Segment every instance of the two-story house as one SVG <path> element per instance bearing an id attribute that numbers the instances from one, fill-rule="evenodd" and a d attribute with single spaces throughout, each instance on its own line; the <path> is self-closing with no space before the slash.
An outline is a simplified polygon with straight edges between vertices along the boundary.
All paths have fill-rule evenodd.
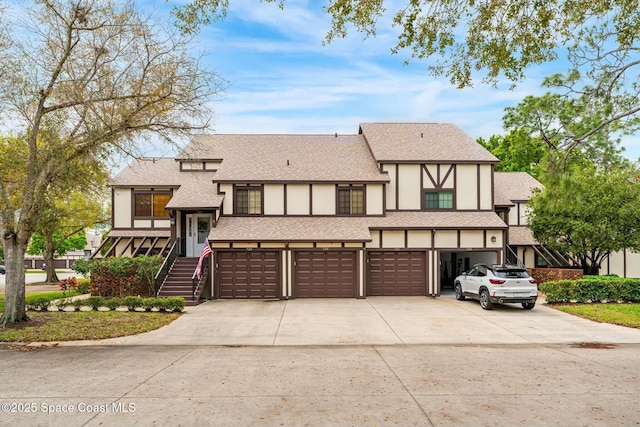
<path id="1" fill-rule="evenodd" d="M 167 254 L 172 247 L 179 259 L 197 259 L 205 244 L 213 251 L 208 260 L 209 273 L 197 293 L 214 298 L 282 298 L 329 297 L 362 298 L 380 295 L 411 295 L 438 296 L 457 274 L 478 262 L 499 263 L 507 260 L 508 217 L 514 202 L 493 194 L 498 179 L 493 167 L 499 160 L 454 125 L 425 123 L 364 123 L 354 135 L 198 135 L 176 158 L 136 161 L 118 175 L 113 182 L 113 228 L 109 236 L 109 255 Z"/>

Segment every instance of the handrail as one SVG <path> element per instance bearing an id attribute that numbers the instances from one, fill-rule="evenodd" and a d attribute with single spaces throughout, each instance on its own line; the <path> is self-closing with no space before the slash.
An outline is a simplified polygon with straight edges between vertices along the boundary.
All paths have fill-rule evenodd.
<path id="1" fill-rule="evenodd" d="M 509 252 L 515 257 L 516 261 L 518 267 L 525 267 L 525 265 L 523 261 L 518 257 L 517 253 L 514 252 L 510 245 L 507 245 L 506 247 Z"/>
<path id="2" fill-rule="evenodd" d="M 149 288 L 149 296 L 157 296 L 172 267 L 179 255 L 180 249 L 180 239 L 178 238 L 173 244 L 170 249 L 161 267 L 154 278 L 153 283 L 153 289 Z"/>
<path id="3" fill-rule="evenodd" d="M 208 278 L 209 271 L 209 267 L 211 254 L 207 254 L 202 260 L 202 264 L 200 270 L 200 277 L 198 277 L 198 269 L 195 270 L 192 276 L 192 301 L 195 301 L 196 292 L 200 287 L 201 283 Z"/>

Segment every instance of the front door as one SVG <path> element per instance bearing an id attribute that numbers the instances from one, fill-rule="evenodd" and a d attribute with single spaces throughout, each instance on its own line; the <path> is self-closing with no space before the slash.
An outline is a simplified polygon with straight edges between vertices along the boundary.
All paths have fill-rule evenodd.
<path id="1" fill-rule="evenodd" d="M 211 214 L 186 214 L 186 257 L 198 257 L 202 250 L 204 241 L 206 240 L 209 234 L 211 226 Z"/>

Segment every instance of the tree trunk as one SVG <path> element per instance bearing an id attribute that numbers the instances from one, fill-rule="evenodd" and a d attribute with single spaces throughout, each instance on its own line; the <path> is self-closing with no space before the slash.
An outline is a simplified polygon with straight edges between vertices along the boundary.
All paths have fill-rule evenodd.
<path id="1" fill-rule="evenodd" d="M 55 270 L 54 255 L 54 244 L 52 235 L 47 234 L 46 239 L 46 248 L 44 252 L 44 258 L 46 265 L 46 283 L 59 283 L 59 278 L 58 278 Z"/>
<path id="2" fill-rule="evenodd" d="M 4 311 L 0 320 L 0 324 L 5 325 L 8 323 L 16 323 L 29 320 L 26 312 L 25 295 L 25 268 L 24 264 L 27 245 L 27 239 L 18 237 L 13 232 L 6 232 L 4 241 L 6 277 L 5 288 L 5 302 Z"/>
<path id="3" fill-rule="evenodd" d="M 583 270 L 583 274 L 586 275 L 599 275 L 599 267 L 596 265 L 587 265 L 583 264 L 582 268 Z"/>

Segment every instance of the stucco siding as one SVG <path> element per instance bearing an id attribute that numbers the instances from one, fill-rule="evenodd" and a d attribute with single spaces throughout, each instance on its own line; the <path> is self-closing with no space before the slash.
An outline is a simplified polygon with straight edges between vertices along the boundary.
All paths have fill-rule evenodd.
<path id="1" fill-rule="evenodd" d="M 458 235 L 457 231 L 453 230 L 438 230 L 435 235 L 435 239 L 434 240 L 436 248 L 458 248 Z"/>
<path id="2" fill-rule="evenodd" d="M 151 228 L 152 222 L 151 224 L 151 220 L 134 220 L 133 228 Z"/>
<path id="3" fill-rule="evenodd" d="M 314 184 L 312 188 L 312 203 L 313 215 L 336 215 L 336 192 L 335 185 L 323 184 Z"/>
<path id="4" fill-rule="evenodd" d="M 393 210 L 397 209 L 396 198 L 396 189 L 397 185 L 396 178 L 396 173 L 397 165 L 393 164 L 384 164 L 382 170 L 387 172 L 390 179 L 390 183 L 386 185 L 387 193 L 386 195 L 387 199 L 387 209 Z"/>
<path id="5" fill-rule="evenodd" d="M 460 232 L 460 248 L 484 248 L 484 235 L 483 231 L 479 230 L 464 230 Z"/>
<path id="6" fill-rule="evenodd" d="M 399 164 L 399 209 L 404 210 L 417 210 L 421 209 L 421 192 L 420 170 L 421 166 L 416 164 Z"/>
<path id="7" fill-rule="evenodd" d="M 480 209 L 485 210 L 489 210 L 493 209 L 492 200 L 493 202 L 493 198 L 492 165 L 480 165 Z"/>
<path id="8" fill-rule="evenodd" d="M 268 184 L 264 186 L 264 215 L 284 215 L 284 185 Z"/>
<path id="9" fill-rule="evenodd" d="M 408 230 L 407 235 L 407 248 L 426 248 L 431 247 L 431 230 Z"/>
<path id="10" fill-rule="evenodd" d="M 131 223 L 132 215 L 132 198 L 130 189 L 115 189 L 113 196 L 114 209 L 113 228 L 129 228 L 133 225 Z"/>
<path id="11" fill-rule="evenodd" d="M 287 186 L 287 215 L 306 215 L 310 214 L 309 209 L 310 205 L 309 192 L 309 185 L 291 184 Z"/>
<path id="12" fill-rule="evenodd" d="M 220 187 L 220 192 L 224 193 L 223 214 L 228 215 L 232 215 L 233 213 L 234 198 L 233 191 L 233 186 L 230 184 L 221 184 Z"/>
<path id="13" fill-rule="evenodd" d="M 403 230 L 382 230 L 382 248 L 405 248 L 405 234 Z"/>
<path id="14" fill-rule="evenodd" d="M 384 204 L 383 199 L 383 188 L 384 188 L 382 184 L 378 185 L 371 184 L 367 185 L 366 192 L 366 213 L 369 215 L 379 215 L 383 214 L 383 208 Z"/>
<path id="15" fill-rule="evenodd" d="M 527 218 L 529 213 L 531 209 L 528 204 L 524 203 L 519 203 L 520 207 L 520 212 L 519 225 L 526 225 L 527 223 Z"/>
<path id="16" fill-rule="evenodd" d="M 474 210 L 478 209 L 478 190 L 477 167 L 476 165 L 458 165 L 456 169 L 457 177 L 456 202 L 456 208 L 459 210 Z"/>
<path id="17" fill-rule="evenodd" d="M 370 242 L 366 242 L 366 248 L 380 248 L 380 235 L 381 231 L 379 230 L 371 230 L 370 232 L 372 240 Z"/>

